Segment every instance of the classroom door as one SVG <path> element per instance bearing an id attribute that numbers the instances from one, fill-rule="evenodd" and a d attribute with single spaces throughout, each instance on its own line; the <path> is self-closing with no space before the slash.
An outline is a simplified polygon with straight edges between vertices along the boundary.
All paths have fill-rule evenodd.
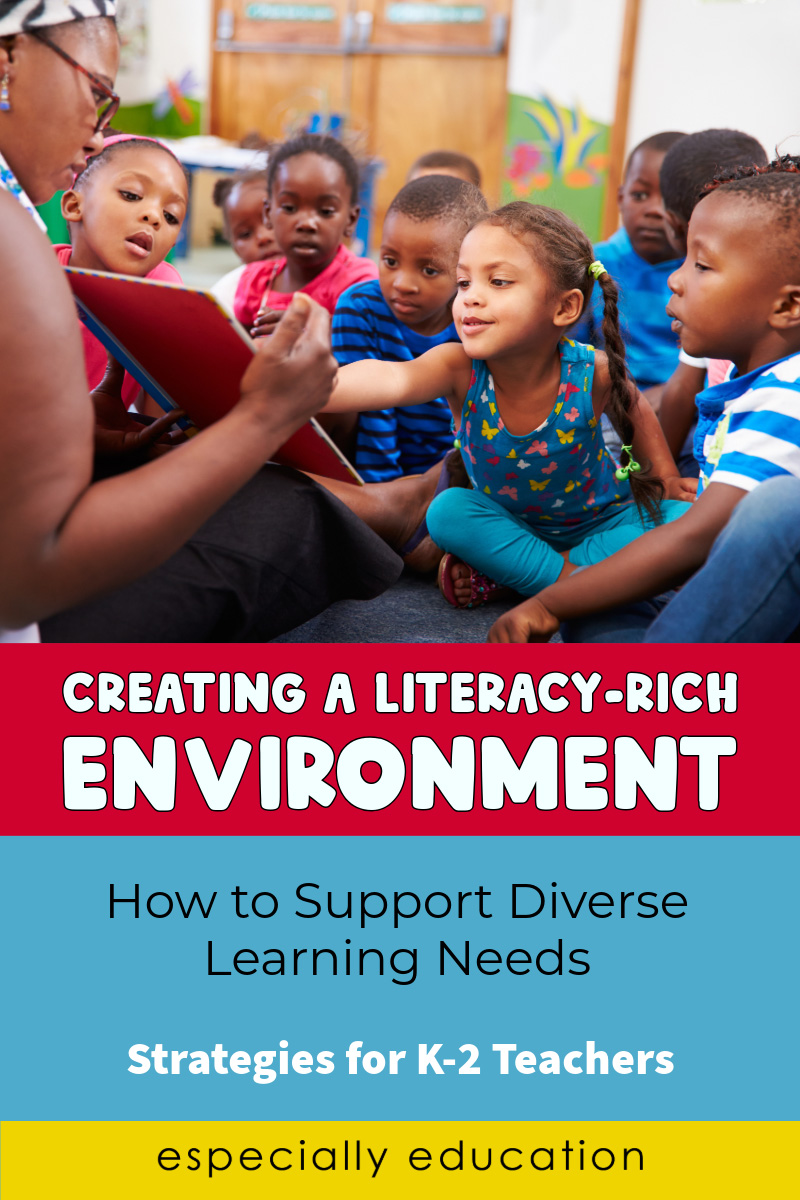
<path id="1" fill-rule="evenodd" d="M 499 203 L 505 139 L 507 53 L 511 0 L 486 0 L 473 4 L 434 3 L 429 0 L 407 3 L 396 0 L 326 0 L 320 3 L 253 3 L 246 0 L 216 0 L 210 130 L 217 135 L 236 140 L 252 129 L 278 139 L 310 113 L 343 114 L 358 150 L 383 161 L 384 171 L 378 183 L 375 206 L 378 229 L 389 201 L 403 183 L 410 163 L 423 152 L 445 148 L 469 154 L 480 166 L 489 203 Z"/>

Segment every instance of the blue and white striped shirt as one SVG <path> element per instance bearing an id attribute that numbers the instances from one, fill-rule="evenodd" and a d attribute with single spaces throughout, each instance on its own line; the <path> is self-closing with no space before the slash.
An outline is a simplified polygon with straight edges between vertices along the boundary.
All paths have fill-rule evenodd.
<path id="1" fill-rule="evenodd" d="M 359 413 L 354 465 L 366 482 L 386 481 L 403 475 L 423 472 L 442 459 L 453 444 L 451 412 L 445 400 L 441 398 L 418 405 Z M 432 338 L 419 335 L 398 321 L 384 300 L 377 279 L 351 286 L 339 298 L 332 320 L 332 342 L 334 355 L 341 365 L 368 358 L 396 362 L 411 361 L 435 346 L 458 340 L 454 324 Z"/>
<path id="2" fill-rule="evenodd" d="M 800 476 L 800 352 L 739 376 L 735 376 L 697 395 L 698 420 L 694 450 L 701 470 L 700 489 L 710 482 L 727 484 L 748 491 L 770 478 L 781 475 Z"/>

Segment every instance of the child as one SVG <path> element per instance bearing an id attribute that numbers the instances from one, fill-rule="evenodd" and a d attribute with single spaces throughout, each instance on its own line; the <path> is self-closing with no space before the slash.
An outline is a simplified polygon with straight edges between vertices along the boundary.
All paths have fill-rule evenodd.
<path id="1" fill-rule="evenodd" d="M 683 138 L 666 153 L 661 168 L 661 187 L 666 213 L 666 232 L 676 255 L 684 259 L 689 220 L 706 184 L 727 171 L 766 165 L 768 156 L 755 138 L 736 130 L 710 129 Z M 693 430 L 696 417 L 695 396 L 705 385 L 712 386 L 723 381 L 730 364 L 724 360 L 693 359 L 682 349 L 679 354 L 679 363 L 664 389 L 659 414 L 666 440 L 684 475 L 697 475 L 698 469 L 693 453 Z"/>
<path id="2" fill-rule="evenodd" d="M 54 247 L 62 265 L 181 283 L 180 274 L 164 260 L 176 242 L 186 213 L 189 192 L 183 167 L 168 148 L 153 140 L 122 135 L 107 140 L 102 151 L 93 158 L 62 199 L 62 212 L 70 227 L 72 243 Z M 106 349 L 89 330 L 81 326 L 89 387 L 93 390 L 102 382 L 109 361 Z M 142 390 L 137 382 L 126 374 L 121 396 L 126 408 L 137 402 Z M 156 427 L 161 432 L 174 420 L 162 417 Z M 147 441 L 156 435 L 151 426 Z"/>
<path id="3" fill-rule="evenodd" d="M 437 150 L 422 155 L 412 164 L 407 177 L 407 183 L 431 174 L 451 176 L 471 183 L 480 190 L 482 181 L 480 170 L 475 162 L 467 156 L 457 152 L 445 150 Z"/>
<path id="4" fill-rule="evenodd" d="M 213 203 L 222 210 L 225 237 L 244 264 L 269 260 L 279 255 L 273 232 L 267 227 L 264 210 L 267 203 L 267 187 L 265 170 L 249 169 L 217 181 L 213 191 Z"/>
<path id="5" fill-rule="evenodd" d="M 369 358 L 399 362 L 412 360 L 438 344 L 459 341 L 452 319 L 452 304 L 456 291 L 456 269 L 460 245 L 470 226 L 488 212 L 485 199 L 474 185 L 452 177 L 433 175 L 407 184 L 392 201 L 385 219 L 379 257 L 379 279 L 355 285 L 341 295 L 333 317 L 332 338 L 334 354 L 341 365 Z M 426 471 L 453 447 L 452 421 L 449 407 L 443 397 L 418 405 L 359 414 L 354 465 L 366 481 L 377 482 Z"/>
<path id="6" fill-rule="evenodd" d="M 156 140 L 132 135 L 118 134 L 106 139 L 102 150 L 93 157 L 62 198 L 62 213 L 70 228 L 71 244 L 55 246 L 60 263 L 68 265 L 181 283 L 180 274 L 164 260 L 177 241 L 186 214 L 188 190 L 184 169 L 171 150 Z M 142 230 L 152 230 L 153 238 L 141 237 Z"/>
<path id="7" fill-rule="evenodd" d="M 267 197 L 266 170 L 250 169 L 218 180 L 213 190 L 213 201 L 222 211 L 225 236 L 244 265 L 278 258 L 279 252 L 272 230 L 267 227 L 265 212 Z M 212 289 L 215 295 L 228 309 L 233 310 L 236 292 L 243 269 L 241 265 L 224 276 Z"/>
<path id="8" fill-rule="evenodd" d="M 654 135 L 636 146 L 629 157 L 618 198 L 622 227 L 610 239 L 595 246 L 595 256 L 602 260 L 620 288 L 620 321 L 629 369 L 638 387 L 644 391 L 661 385 L 669 378 L 677 364 L 678 346 L 664 312 L 669 296 L 667 280 L 680 263 L 668 240 L 659 182 L 660 169 L 667 151 L 686 135 L 679 132 L 667 132 Z M 602 304 L 600 296 L 595 296 L 573 334 L 578 340 L 602 346 Z"/>
<path id="9" fill-rule="evenodd" d="M 333 411 L 416 404 L 441 393 L 449 402 L 474 491 L 452 487 L 435 498 L 426 517 L 433 542 L 499 583 L 530 596 L 576 566 L 599 560 L 659 521 L 675 519 L 687 506 L 674 500 L 684 491 L 652 410 L 639 397 L 627 378 L 616 308 L 617 289 L 579 228 L 559 211 L 517 201 L 487 216 L 470 231 L 461 248 L 454 316 L 462 345 L 445 344 L 408 363 L 358 362 L 340 369 L 338 387 L 327 409 Z M 562 339 L 564 331 L 575 323 L 590 295 L 596 277 L 606 300 L 604 325 L 608 354 Z M 453 572 L 446 568 L 443 590 L 459 607 L 475 601 L 485 584 L 461 562 Z M 598 417 L 607 408 L 624 442 L 623 465 L 617 476 L 601 439 Z"/>
<path id="10" fill-rule="evenodd" d="M 267 172 L 268 207 L 267 218 L 281 256 L 271 261 L 252 263 L 244 268 L 235 298 L 234 312 L 238 320 L 257 337 L 271 333 L 295 291 L 304 290 L 332 314 L 341 293 L 352 284 L 377 277 L 377 268 L 371 260 L 354 256 L 343 243 L 352 236 L 360 212 L 358 168 L 354 158 L 338 139 L 325 135 L 306 134 L 281 144 L 270 157 Z"/>
<path id="11" fill-rule="evenodd" d="M 699 202 L 690 218 L 687 261 L 671 280 L 670 316 L 689 355 L 731 359 L 735 368 L 730 378 L 698 396 L 699 416 L 696 449 L 701 468 L 701 495 L 682 519 L 650 532 L 613 558 L 555 584 L 497 621 L 491 636 L 494 641 L 548 640 L 560 622 L 658 594 L 685 581 L 700 568 L 741 500 L 750 506 L 750 493 L 763 488 L 775 497 L 781 484 L 800 473 L 800 175 L 778 163 L 773 170 L 722 184 Z M 667 620 L 673 607 L 684 619 L 682 629 L 702 627 L 701 641 L 751 640 L 742 634 L 752 613 L 744 614 L 734 580 L 720 578 L 712 561 L 708 577 L 716 583 L 714 595 L 708 595 L 705 567 L 668 606 L 656 626 Z M 762 576 L 768 581 L 766 600 L 756 601 L 762 607 L 771 605 L 775 581 L 796 572 L 796 554 L 792 547 L 786 562 L 775 547 L 771 562 L 759 561 L 760 543 L 772 544 L 767 523 L 739 545 L 739 575 Z M 703 611 L 692 612 L 693 598 L 703 594 Z M 647 640 L 662 641 L 654 627 Z M 789 617 L 797 625 L 796 607 Z"/>

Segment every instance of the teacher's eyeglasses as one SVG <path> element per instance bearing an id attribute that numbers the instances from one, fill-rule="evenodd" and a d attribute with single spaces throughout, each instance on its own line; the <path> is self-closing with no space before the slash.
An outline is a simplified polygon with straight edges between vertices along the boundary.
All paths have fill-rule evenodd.
<path id="1" fill-rule="evenodd" d="M 96 133 L 105 129 L 110 125 L 120 106 L 120 97 L 103 81 L 74 59 L 56 43 L 50 40 L 38 30 L 27 31 L 43 44 L 47 46 L 79 72 L 87 77 L 92 85 L 92 93 L 97 107 L 97 123 L 95 129 Z"/>

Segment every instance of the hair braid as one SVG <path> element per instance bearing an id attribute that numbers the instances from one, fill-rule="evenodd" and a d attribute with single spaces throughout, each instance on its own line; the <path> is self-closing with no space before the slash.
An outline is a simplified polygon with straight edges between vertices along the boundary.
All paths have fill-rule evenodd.
<path id="1" fill-rule="evenodd" d="M 602 329 L 611 383 L 606 411 L 624 446 L 631 444 L 634 434 L 634 426 L 630 414 L 632 403 L 631 389 L 632 381 L 627 370 L 625 358 L 625 348 L 620 329 L 618 303 L 619 290 L 613 278 L 606 271 L 597 280 L 603 294 L 604 306 Z M 660 480 L 649 475 L 650 463 L 642 463 L 640 471 L 630 472 L 629 479 L 633 498 L 640 511 L 644 510 L 657 524 L 661 519 L 659 503 L 663 496 L 663 487 Z M 623 449 L 621 464 L 624 468 L 631 460 L 630 454 Z"/>

